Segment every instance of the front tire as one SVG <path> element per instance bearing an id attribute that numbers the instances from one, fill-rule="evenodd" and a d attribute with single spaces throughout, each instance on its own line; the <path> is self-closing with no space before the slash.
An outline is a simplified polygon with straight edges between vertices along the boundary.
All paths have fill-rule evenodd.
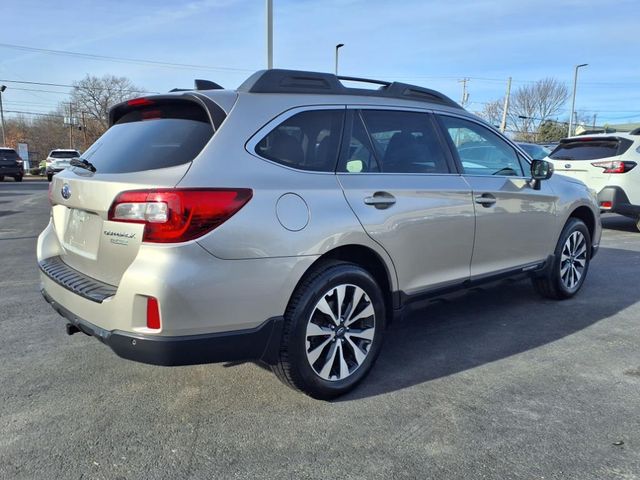
<path id="1" fill-rule="evenodd" d="M 570 218 L 563 229 L 554 252 L 552 263 L 543 275 L 534 278 L 533 283 L 538 293 L 545 297 L 558 300 L 571 298 L 579 291 L 583 284 L 587 274 L 591 257 L 591 239 L 589 231 L 584 222 L 576 218 Z"/>
<path id="2" fill-rule="evenodd" d="M 50 183 L 52 181 L 53 175 L 54 174 L 47 174 L 47 179 Z"/>
<path id="3" fill-rule="evenodd" d="M 278 378 L 291 387 L 317 399 L 330 399 L 350 391 L 368 374 L 381 349 L 386 321 L 386 311 L 382 291 L 371 274 L 360 266 L 344 262 L 326 262 L 314 269 L 301 283 L 294 292 L 284 317 L 284 326 L 278 363 L 272 367 Z"/>

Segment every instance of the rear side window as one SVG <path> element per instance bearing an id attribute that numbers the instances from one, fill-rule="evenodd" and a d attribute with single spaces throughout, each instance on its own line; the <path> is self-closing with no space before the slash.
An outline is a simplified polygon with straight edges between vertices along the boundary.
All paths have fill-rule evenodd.
<path id="1" fill-rule="evenodd" d="M 4 158 L 8 160 L 15 160 L 19 159 L 19 156 L 15 150 L 11 149 L 0 149 L 0 157 Z"/>
<path id="2" fill-rule="evenodd" d="M 49 156 L 53 158 L 67 159 L 71 158 L 75 158 L 80 156 L 78 152 L 76 151 L 52 151 Z"/>
<path id="3" fill-rule="evenodd" d="M 560 160 L 590 160 L 607 158 L 621 155 L 627 151 L 633 142 L 624 138 L 614 137 L 600 139 L 594 138 L 588 138 L 565 141 L 562 141 L 550 155 L 550 158 Z"/>
<path id="4" fill-rule="evenodd" d="M 387 110 L 362 110 L 360 114 L 369 137 L 365 139 L 358 114 L 354 116 L 354 124 L 350 146 L 350 157 L 341 167 L 341 171 L 354 172 L 369 172 L 380 171 L 384 173 L 449 173 L 446 156 L 429 115 L 425 113 Z M 368 153 L 373 153 L 377 159 L 377 163 L 369 160 Z"/>
<path id="5" fill-rule="evenodd" d="M 147 105 L 135 108 L 126 113 L 81 156 L 95 166 L 98 173 L 128 173 L 176 166 L 190 162 L 199 154 L 213 135 L 214 130 L 205 111 L 195 103 L 182 101 Z"/>
<path id="6" fill-rule="evenodd" d="M 339 110 L 318 110 L 301 112 L 292 116 L 280 124 L 262 139 L 255 148 L 256 153 L 265 158 L 280 164 L 294 168 L 311 171 L 334 172 L 338 154 L 344 119 L 344 109 Z"/>

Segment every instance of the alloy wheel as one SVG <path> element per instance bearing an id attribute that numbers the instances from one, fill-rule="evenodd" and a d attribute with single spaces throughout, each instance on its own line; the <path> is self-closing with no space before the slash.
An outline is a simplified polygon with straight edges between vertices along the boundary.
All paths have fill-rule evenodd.
<path id="1" fill-rule="evenodd" d="M 341 284 L 324 293 L 316 304 L 308 320 L 305 337 L 306 341 L 305 349 L 308 361 L 315 373 L 324 380 L 331 381 L 344 380 L 355 372 L 363 363 L 368 356 L 374 339 L 376 329 L 375 312 L 371 300 L 362 288 L 351 284 Z"/>
<path id="2" fill-rule="evenodd" d="M 585 237 L 581 231 L 573 231 L 566 240 L 561 252 L 560 269 L 560 275 L 562 283 L 567 289 L 572 290 L 578 286 L 584 274 L 587 263 L 587 243 Z"/>

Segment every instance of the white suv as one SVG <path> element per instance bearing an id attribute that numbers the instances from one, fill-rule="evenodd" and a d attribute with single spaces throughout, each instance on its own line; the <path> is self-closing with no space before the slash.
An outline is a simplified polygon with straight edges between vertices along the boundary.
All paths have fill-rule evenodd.
<path id="1" fill-rule="evenodd" d="M 547 159 L 552 162 L 557 173 L 582 180 L 586 185 L 597 192 L 600 207 L 603 212 L 612 212 L 635 219 L 640 231 L 640 166 L 640 128 L 629 133 L 601 134 L 572 137 L 562 140 Z"/>

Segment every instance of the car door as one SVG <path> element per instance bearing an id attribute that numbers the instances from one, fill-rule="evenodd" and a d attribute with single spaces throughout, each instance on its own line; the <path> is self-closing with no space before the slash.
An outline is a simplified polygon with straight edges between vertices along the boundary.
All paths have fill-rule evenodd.
<path id="1" fill-rule="evenodd" d="M 474 225 L 474 211 L 470 189 L 461 176 L 455 173 L 451 157 L 431 115 L 427 112 L 361 108 L 348 110 L 348 119 L 337 175 L 349 204 L 368 234 L 388 252 L 394 262 L 401 291 L 409 295 L 467 280 L 470 273 L 469 266 L 473 247 Z"/>
<path id="2" fill-rule="evenodd" d="M 486 126 L 472 120 L 451 115 L 439 114 L 437 116 L 458 163 L 458 167 L 471 188 L 473 196 L 476 216 L 475 239 L 471 264 L 471 279 L 510 270 L 534 268 L 546 259 L 553 250 L 556 240 L 554 236 L 556 219 L 555 214 L 556 197 L 549 182 L 542 182 L 539 191 L 533 188 L 529 181 L 529 164 L 510 143 Z"/>

